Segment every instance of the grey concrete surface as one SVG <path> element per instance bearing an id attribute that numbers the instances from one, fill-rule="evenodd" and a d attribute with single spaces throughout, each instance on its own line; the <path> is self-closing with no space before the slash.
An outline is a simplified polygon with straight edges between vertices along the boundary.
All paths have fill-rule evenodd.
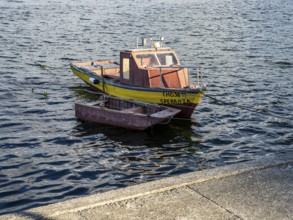
<path id="1" fill-rule="evenodd" d="M 281 155 L 272 157 L 265 157 L 259 160 L 231 165 L 208 170 L 200 171 L 164 179 L 98 194 L 83 197 L 7 215 L 0 216 L 1 220 L 35 219 L 58 220 L 66 220 L 117 219 L 171 219 L 178 220 L 203 219 L 293 219 L 293 155 Z"/>

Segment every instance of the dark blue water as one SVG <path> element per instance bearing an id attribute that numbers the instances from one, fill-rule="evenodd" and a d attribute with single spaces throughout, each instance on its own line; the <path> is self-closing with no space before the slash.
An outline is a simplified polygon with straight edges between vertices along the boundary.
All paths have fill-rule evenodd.
<path id="1" fill-rule="evenodd" d="M 43 1 L 32 0 L 18 1 L 1 0 L 0 5 L 0 65 L 1 69 L 0 92 L 0 214 L 19 210 L 122 187 L 188 172 L 251 160 L 269 155 L 293 153 L 293 95 L 293 67 L 293 24 L 292 19 L 293 5 L 291 0 L 201 0 L 166 1 L 160 0 L 138 1 L 127 0 L 99 1 L 90 0 L 78 1 L 61 0 Z M 166 46 L 176 49 L 183 63 L 199 66 L 204 75 L 203 81 L 208 85 L 208 91 L 190 121 L 174 121 L 168 126 L 155 127 L 153 133 L 129 131 L 124 129 L 80 122 L 74 117 L 74 102 L 80 100 L 94 100 L 97 96 L 90 93 L 88 87 L 70 72 L 69 63 L 78 60 L 118 60 L 119 50 L 135 48 L 136 38 L 146 36 L 166 36 Z"/>

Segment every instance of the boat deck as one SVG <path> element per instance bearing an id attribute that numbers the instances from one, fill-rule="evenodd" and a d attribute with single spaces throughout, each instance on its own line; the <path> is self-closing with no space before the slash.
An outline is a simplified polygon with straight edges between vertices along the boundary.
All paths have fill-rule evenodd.
<path id="1" fill-rule="evenodd" d="M 98 61 L 94 62 L 87 62 L 75 63 L 73 64 L 80 68 L 85 69 L 99 76 L 104 75 L 102 76 L 115 79 L 119 79 L 120 77 L 120 67 L 118 63 L 109 61 Z"/>

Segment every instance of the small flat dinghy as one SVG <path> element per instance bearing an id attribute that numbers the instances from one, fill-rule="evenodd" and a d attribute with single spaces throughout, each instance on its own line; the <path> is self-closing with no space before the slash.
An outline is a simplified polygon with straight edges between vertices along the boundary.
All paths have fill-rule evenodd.
<path id="1" fill-rule="evenodd" d="M 102 95 L 98 101 L 94 103 L 90 104 L 79 103 L 75 103 L 75 113 L 76 117 L 82 120 L 86 121 L 99 123 L 111 125 L 126 128 L 138 130 L 144 130 L 150 127 L 160 123 L 168 123 L 174 116 L 180 112 L 180 109 L 170 108 L 170 107 L 147 103 L 139 102 L 131 100 L 127 100 L 110 96 Z"/>

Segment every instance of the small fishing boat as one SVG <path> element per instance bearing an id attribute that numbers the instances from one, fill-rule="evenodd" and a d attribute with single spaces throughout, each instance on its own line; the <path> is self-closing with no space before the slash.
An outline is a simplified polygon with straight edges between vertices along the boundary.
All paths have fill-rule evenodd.
<path id="1" fill-rule="evenodd" d="M 196 107 L 199 103 L 205 90 L 205 86 L 201 84 L 199 71 L 193 75 L 195 83 L 191 83 L 190 71 L 196 68 L 193 66 L 187 66 L 180 63 L 175 51 L 168 48 L 163 48 L 163 38 L 158 42 L 150 43 L 145 39 L 143 39 L 143 47 L 139 47 L 137 42 L 137 49 L 126 50 L 120 52 L 120 63 L 109 61 L 92 61 L 72 63 L 70 64 L 72 72 L 86 83 L 98 90 L 106 94 L 125 99 L 128 99 L 142 102 L 159 104 L 179 109 L 182 111 L 175 117 L 190 118 Z M 147 44 L 152 46 L 148 48 Z"/>
<path id="2" fill-rule="evenodd" d="M 90 104 L 92 105 L 81 103 L 75 103 L 75 114 L 77 118 L 87 121 L 91 122 L 95 122 L 105 124 L 137 130 L 144 130 L 157 124 L 162 123 L 169 123 L 173 116 L 179 113 L 181 110 L 159 105 L 147 103 L 136 102 L 131 100 L 127 100 L 109 96 L 102 95 L 97 102 Z"/>

